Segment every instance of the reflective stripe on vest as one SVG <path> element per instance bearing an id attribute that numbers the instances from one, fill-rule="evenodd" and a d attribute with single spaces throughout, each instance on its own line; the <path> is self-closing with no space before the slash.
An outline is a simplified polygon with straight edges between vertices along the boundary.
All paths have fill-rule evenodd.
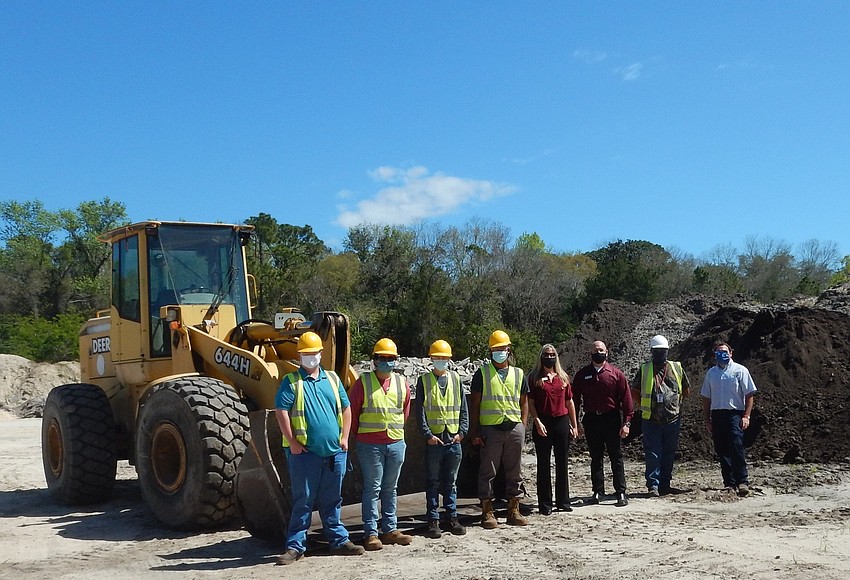
<path id="1" fill-rule="evenodd" d="M 307 425 L 305 413 L 304 396 L 304 382 L 300 373 L 296 371 L 287 375 L 284 379 L 288 378 L 293 387 L 295 395 L 295 401 L 293 406 L 289 411 L 291 429 L 294 438 L 305 447 L 307 444 Z M 340 378 L 332 371 L 326 371 L 325 373 L 333 389 L 336 401 L 337 417 L 337 421 L 340 428 L 340 442 L 342 439 L 343 411 L 339 392 Z M 285 436 L 282 438 L 284 447 L 290 447 L 290 441 Z"/>
<path id="2" fill-rule="evenodd" d="M 482 367 L 483 388 L 479 412 L 479 420 L 481 425 L 497 425 L 507 421 L 511 421 L 517 423 L 521 421 L 520 399 L 523 375 L 523 371 L 517 367 L 510 367 L 504 382 L 491 362 Z"/>
<path id="3" fill-rule="evenodd" d="M 404 439 L 404 408 L 405 396 L 404 380 L 398 373 L 391 373 L 390 377 L 391 384 L 386 394 L 375 372 L 367 372 L 360 376 L 364 391 L 364 399 L 359 418 L 358 433 L 372 433 L 386 430 L 389 438 L 396 440 Z"/>
<path id="4" fill-rule="evenodd" d="M 462 394 L 460 377 L 456 372 L 450 371 L 446 373 L 448 383 L 445 394 L 440 389 L 437 376 L 432 372 L 423 376 L 424 397 L 423 406 L 430 431 L 434 434 L 439 434 L 447 429 L 451 433 L 458 433 Z"/>
<path id="5" fill-rule="evenodd" d="M 641 387 L 640 408 L 642 418 L 647 420 L 651 419 L 652 399 L 655 383 L 655 374 L 653 371 L 653 363 L 650 361 L 641 364 L 641 378 L 642 382 Z M 668 367 L 674 378 L 677 385 L 679 395 L 681 395 L 682 389 L 682 370 L 681 363 L 673 361 L 667 361 Z"/>

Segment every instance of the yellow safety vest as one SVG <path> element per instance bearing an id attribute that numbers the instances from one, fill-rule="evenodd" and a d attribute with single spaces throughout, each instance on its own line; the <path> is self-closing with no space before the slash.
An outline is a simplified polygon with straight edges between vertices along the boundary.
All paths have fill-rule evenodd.
<path id="1" fill-rule="evenodd" d="M 520 400 L 523 376 L 523 370 L 516 367 L 508 367 L 508 372 L 504 382 L 491 362 L 482 367 L 483 388 L 479 413 L 480 425 L 497 425 L 507 421 L 511 421 L 517 423 L 521 421 L 521 415 Z"/>
<path id="2" fill-rule="evenodd" d="M 649 361 L 641 364 L 641 388 L 640 409 L 642 414 L 642 418 L 648 420 L 651 418 L 652 403 L 652 397 L 655 385 L 655 374 L 653 371 L 653 363 Z M 672 373 L 678 387 L 679 396 L 682 390 L 682 377 L 683 375 L 681 363 L 673 361 L 667 361 L 668 368 Z"/>
<path id="3" fill-rule="evenodd" d="M 307 424 L 305 415 L 304 392 L 304 382 L 300 373 L 297 371 L 289 374 L 284 378 L 289 380 L 293 387 L 295 395 L 295 401 L 293 407 L 289 410 L 290 422 L 293 435 L 298 442 L 305 446 L 307 445 Z M 343 410 L 339 390 L 340 380 L 334 371 L 324 371 L 332 386 L 336 401 L 337 415 L 337 419 L 340 430 L 340 442 L 342 439 L 342 427 L 343 423 L 342 412 Z M 290 442 L 285 436 L 282 438 L 284 447 L 290 447 Z"/>
<path id="4" fill-rule="evenodd" d="M 387 392 L 385 393 L 375 372 L 367 372 L 360 376 L 364 391 L 364 400 L 359 418 L 358 433 L 372 433 L 386 430 L 389 438 L 396 440 L 404 440 L 404 406 L 406 389 L 404 384 L 404 380 L 398 373 L 391 373 L 390 378 L 391 384 Z"/>
<path id="5" fill-rule="evenodd" d="M 446 374 L 448 384 L 444 395 L 441 390 L 438 383 L 438 378 L 432 371 L 423 376 L 424 397 L 423 405 L 428 425 L 433 434 L 439 434 L 447 429 L 451 433 L 458 433 L 462 396 L 461 383 L 458 373 L 449 370 Z"/>

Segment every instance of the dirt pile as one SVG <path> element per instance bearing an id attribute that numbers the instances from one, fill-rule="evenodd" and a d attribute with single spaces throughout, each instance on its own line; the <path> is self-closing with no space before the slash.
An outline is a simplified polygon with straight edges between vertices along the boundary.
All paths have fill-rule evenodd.
<path id="1" fill-rule="evenodd" d="M 642 360 L 648 357 L 648 339 L 656 333 L 664 334 L 671 342 L 670 359 L 682 361 L 691 381 L 692 395 L 686 406 L 680 449 L 682 459 L 712 459 L 713 449 L 710 437 L 704 430 L 699 392 L 706 371 L 713 363 L 711 348 L 716 339 L 725 339 L 735 349 L 733 358 L 749 368 L 759 390 L 751 428 L 746 437 L 750 458 L 790 462 L 817 462 L 850 461 L 850 422 L 846 419 L 850 405 L 850 290 L 849 286 L 829 290 L 817 300 L 805 299 L 767 306 L 741 300 L 721 303 L 698 295 L 648 307 L 607 300 L 582 324 L 573 340 L 561 346 L 562 358 L 571 373 L 587 363 L 590 344 L 595 338 L 605 340 L 609 346 L 612 362 L 621 367 L 631 379 Z M 632 440 L 626 452 L 634 458 L 641 457 L 640 440 Z"/>
<path id="2" fill-rule="evenodd" d="M 16 355 L 0 354 L 0 412 L 23 418 L 28 417 L 41 417 L 45 398 L 54 386 L 69 383 L 78 383 L 80 379 L 80 368 L 78 362 L 62 362 L 54 364 L 36 363 Z"/>

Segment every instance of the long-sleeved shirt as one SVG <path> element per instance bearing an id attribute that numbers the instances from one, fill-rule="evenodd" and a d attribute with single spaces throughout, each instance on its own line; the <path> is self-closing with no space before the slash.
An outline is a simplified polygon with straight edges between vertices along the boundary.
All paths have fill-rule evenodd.
<path id="1" fill-rule="evenodd" d="M 417 380 L 416 389 L 415 406 L 421 432 L 423 436 L 426 440 L 430 439 L 432 435 L 436 435 L 444 443 L 450 443 L 457 433 L 451 433 L 446 429 L 441 433 L 432 433 L 428 423 L 425 411 L 423 404 L 425 399 L 424 386 L 424 382 L 422 376 Z M 465 438 L 469 428 L 469 416 L 466 398 L 461 388 L 460 414 L 459 417 L 459 434 Z M 442 381 L 443 384 L 439 384 L 442 393 L 445 393 L 448 386 L 447 381 Z"/>
<path id="2" fill-rule="evenodd" d="M 352 413 L 352 417 L 351 434 L 354 435 L 356 442 L 376 444 L 389 444 L 398 441 L 389 437 L 386 430 L 378 432 L 364 433 L 358 433 L 360 416 L 364 400 L 364 387 L 361 379 L 359 377 L 348 393 L 350 401 Z M 402 378 L 405 386 L 404 391 L 404 396 L 403 413 L 405 422 L 409 415 L 410 403 L 410 389 L 403 377 Z M 390 377 L 388 377 L 380 383 L 385 393 L 390 389 Z"/>
<path id="3" fill-rule="evenodd" d="M 615 366 L 606 361 L 598 371 L 593 364 L 588 365 L 579 370 L 573 377 L 573 392 L 576 408 L 583 408 L 585 414 L 589 413 L 600 414 L 618 410 L 622 412 L 622 422 L 630 422 L 634 409 L 628 382 L 623 372 Z"/>

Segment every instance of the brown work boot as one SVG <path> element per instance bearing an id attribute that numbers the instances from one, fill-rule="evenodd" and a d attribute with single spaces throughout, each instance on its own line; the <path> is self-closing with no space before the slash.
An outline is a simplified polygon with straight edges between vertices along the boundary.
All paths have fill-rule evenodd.
<path id="1" fill-rule="evenodd" d="M 363 547 L 356 545 L 350 541 L 346 541 L 346 542 L 336 547 L 332 547 L 328 550 L 331 555 L 348 556 L 362 555 L 365 551 Z"/>
<path id="2" fill-rule="evenodd" d="M 434 539 L 438 539 L 441 537 L 442 533 L 439 526 L 439 520 L 429 520 L 427 531 L 424 533 L 425 537 Z"/>
<path id="3" fill-rule="evenodd" d="M 371 535 L 364 540 L 363 545 L 366 551 L 374 551 L 381 550 L 383 546 L 382 541 L 377 537 L 379 536 Z"/>
<path id="4" fill-rule="evenodd" d="M 520 502 L 519 498 L 510 498 L 508 507 L 507 524 L 512 525 L 524 526 L 528 525 L 528 520 L 520 513 Z"/>
<path id="5" fill-rule="evenodd" d="M 397 529 L 378 537 L 383 544 L 392 545 L 390 544 L 404 545 L 408 545 L 412 543 L 414 537 L 404 534 Z"/>
<path id="6" fill-rule="evenodd" d="M 481 523 L 483 529 L 491 529 L 498 528 L 499 524 L 496 518 L 493 510 L 492 499 L 481 499 L 482 518 Z"/>
<path id="7" fill-rule="evenodd" d="M 289 565 L 294 563 L 299 560 L 303 557 L 303 552 L 299 552 L 293 549 L 287 549 L 282 555 L 278 557 L 276 561 L 276 565 Z"/>

